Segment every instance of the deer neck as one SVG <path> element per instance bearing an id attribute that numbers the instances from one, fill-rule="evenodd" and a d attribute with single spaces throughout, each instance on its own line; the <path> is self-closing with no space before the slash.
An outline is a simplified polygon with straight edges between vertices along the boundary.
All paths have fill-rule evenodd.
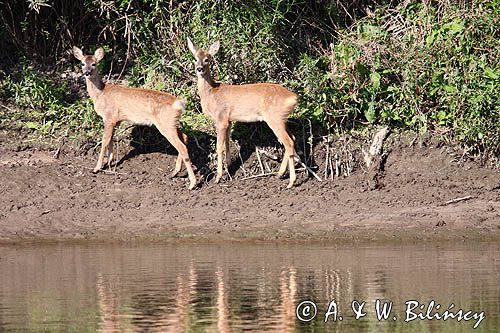
<path id="1" fill-rule="evenodd" d="M 99 75 L 94 76 L 89 78 L 86 78 L 86 82 L 87 88 L 89 95 L 93 101 L 94 100 L 98 98 L 103 92 L 105 84 L 103 82 Z"/>
<path id="2" fill-rule="evenodd" d="M 198 76 L 198 91 L 201 99 L 203 99 L 209 96 L 212 90 L 212 89 L 217 88 L 220 84 L 214 81 L 212 77 L 208 72 L 207 74 L 200 76 Z"/>

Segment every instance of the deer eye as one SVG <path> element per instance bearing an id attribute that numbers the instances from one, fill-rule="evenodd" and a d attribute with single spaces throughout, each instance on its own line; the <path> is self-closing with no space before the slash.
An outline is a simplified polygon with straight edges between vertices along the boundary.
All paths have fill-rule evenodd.
<path id="1" fill-rule="evenodd" d="M 96 67 L 96 64 L 94 63 L 90 66 L 95 67 Z"/>
<path id="2" fill-rule="evenodd" d="M 209 60 L 208 58 L 205 58 L 203 61 L 204 64 L 208 64 Z"/>

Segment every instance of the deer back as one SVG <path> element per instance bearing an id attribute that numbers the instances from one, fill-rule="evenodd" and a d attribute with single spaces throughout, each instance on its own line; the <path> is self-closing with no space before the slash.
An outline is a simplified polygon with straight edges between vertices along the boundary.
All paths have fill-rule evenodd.
<path id="1" fill-rule="evenodd" d="M 209 94 L 201 94 L 201 100 L 203 109 L 215 119 L 227 117 L 228 121 L 250 122 L 261 121 L 265 121 L 276 118 L 286 119 L 293 110 L 297 102 L 297 95 L 289 91 L 285 88 L 277 84 L 267 83 L 258 83 L 256 84 L 234 85 L 228 85 L 222 84 L 215 88 L 210 89 Z"/>
<path id="2" fill-rule="evenodd" d="M 142 125 L 153 125 L 160 117 L 169 119 L 173 122 L 177 122 L 185 106 L 175 97 L 167 93 L 152 90 L 136 88 L 131 88 L 110 84 L 106 84 L 102 92 L 94 101 L 96 112 L 106 119 L 112 120 L 113 122 L 128 121 L 135 124 Z"/>

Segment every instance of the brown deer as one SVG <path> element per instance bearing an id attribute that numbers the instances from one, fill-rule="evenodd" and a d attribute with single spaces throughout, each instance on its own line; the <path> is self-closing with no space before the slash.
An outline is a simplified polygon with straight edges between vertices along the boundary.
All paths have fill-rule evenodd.
<path id="1" fill-rule="evenodd" d="M 294 184 L 296 177 L 294 164 L 295 158 L 294 141 L 287 128 L 287 119 L 296 106 L 298 96 L 280 85 L 271 83 L 264 83 L 237 85 L 230 85 L 216 82 L 212 77 L 210 69 L 213 56 L 218 52 L 220 44 L 217 40 L 207 51 L 199 48 L 188 38 L 188 47 L 196 59 L 195 64 L 198 81 L 198 92 L 200 97 L 203 112 L 211 117 L 215 122 L 217 134 L 217 175 L 215 181 L 219 182 L 222 176 L 222 154 L 225 150 L 226 163 L 229 167 L 230 159 L 229 144 L 231 123 L 235 121 L 242 122 L 248 122 L 265 121 L 286 149 L 283 158 L 278 174 L 279 178 L 283 176 L 288 164 L 289 170 L 289 183 L 287 188 L 291 188 Z"/>
<path id="2" fill-rule="evenodd" d="M 102 168 L 105 151 L 108 147 L 108 164 L 111 164 L 113 157 L 113 144 L 112 140 L 114 128 L 122 121 L 127 121 L 139 125 L 154 125 L 161 133 L 175 148 L 179 154 L 175 164 L 175 168 L 171 176 L 172 178 L 180 172 L 183 161 L 186 166 L 190 182 L 189 189 L 193 189 L 196 185 L 196 180 L 185 142 L 185 134 L 178 132 L 179 119 L 186 106 L 184 101 L 168 93 L 145 89 L 131 88 L 110 84 L 105 84 L 100 77 L 96 68 L 97 63 L 105 56 L 102 48 L 97 49 L 93 55 L 84 55 L 80 48 L 73 46 L 73 55 L 82 63 L 82 70 L 85 77 L 88 92 L 93 102 L 96 113 L 102 117 L 104 122 L 104 130 L 101 148 L 97 164 L 93 170 L 94 174 Z"/>

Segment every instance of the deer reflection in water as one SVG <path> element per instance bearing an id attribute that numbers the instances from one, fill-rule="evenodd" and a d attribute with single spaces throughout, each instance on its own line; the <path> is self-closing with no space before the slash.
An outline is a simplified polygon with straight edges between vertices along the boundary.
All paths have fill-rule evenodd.
<path id="1" fill-rule="evenodd" d="M 99 325 L 98 332 L 119 332 L 123 331 L 118 316 L 118 299 L 117 295 L 112 292 L 111 287 L 107 286 L 104 281 L 102 274 L 98 273 L 96 284 L 97 288 L 98 301 L 100 313 L 100 321 Z"/>
<path id="2" fill-rule="evenodd" d="M 227 333 L 232 331 L 242 323 L 241 319 L 236 308 L 231 311 L 230 289 L 235 287 L 229 287 L 228 274 L 219 264 L 208 278 L 215 290 L 210 290 L 199 285 L 199 277 L 195 268 L 191 263 L 187 273 L 178 273 L 174 278 L 174 292 L 170 301 L 165 301 L 162 295 L 166 290 L 160 291 L 154 295 L 146 294 L 142 291 L 140 296 L 124 297 L 120 299 L 114 289 L 113 283 L 106 281 L 102 274 L 98 274 L 96 285 L 98 300 L 100 321 L 98 331 L 107 333 L 112 332 L 135 331 L 146 330 L 150 332 L 179 332 L 188 331 L 197 322 L 197 300 L 208 297 L 214 305 L 214 310 L 209 321 L 204 324 L 203 331 Z M 266 326 L 266 331 L 277 332 L 291 332 L 295 330 L 295 308 L 297 300 L 297 273 L 294 267 L 282 268 L 279 276 L 276 276 L 279 297 L 273 317 Z M 125 299 L 133 301 L 127 305 Z M 234 306 L 238 307 L 238 302 L 234 302 Z M 259 286 L 255 286 L 257 291 Z"/>

